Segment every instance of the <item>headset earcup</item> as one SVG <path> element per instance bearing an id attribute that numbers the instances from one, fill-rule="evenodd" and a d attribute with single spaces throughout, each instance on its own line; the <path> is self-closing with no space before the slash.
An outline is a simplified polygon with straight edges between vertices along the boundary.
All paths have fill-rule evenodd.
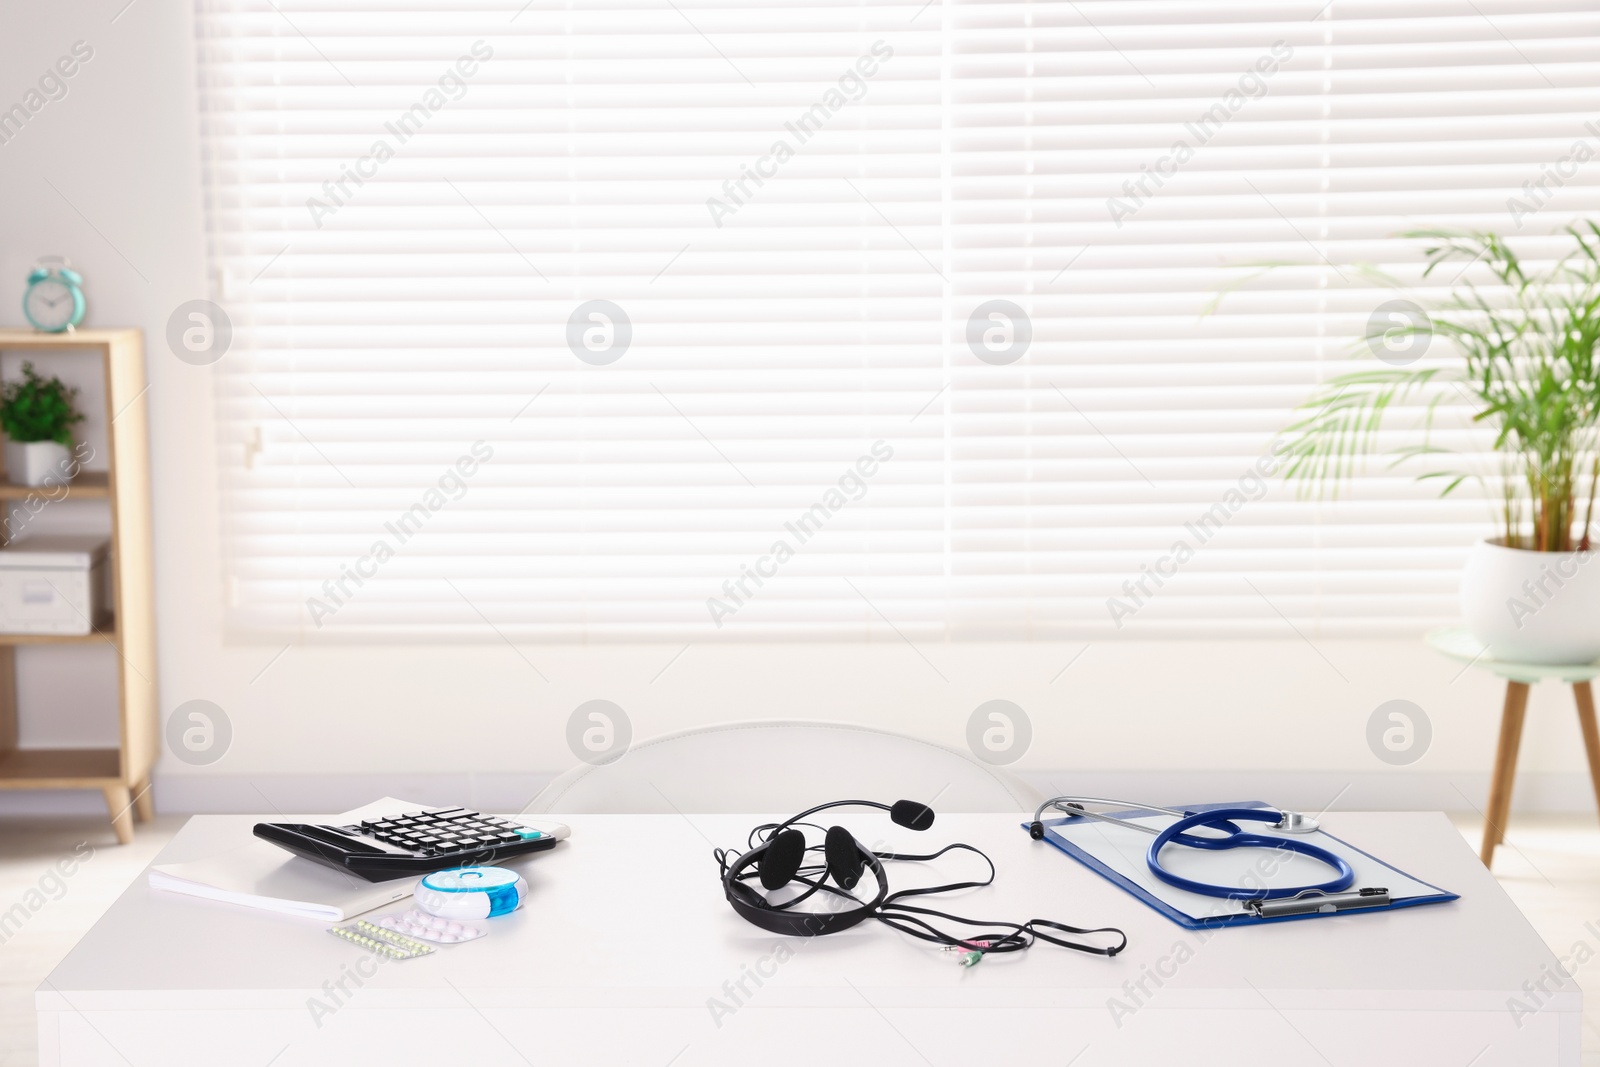
<path id="1" fill-rule="evenodd" d="M 865 867 L 859 844 L 851 833 L 841 826 L 835 825 L 826 832 L 825 855 L 829 873 L 838 886 L 845 889 L 852 889 L 859 882 Z"/>
<path id="2" fill-rule="evenodd" d="M 802 831 L 790 828 L 776 835 L 769 843 L 758 864 L 759 881 L 766 890 L 776 890 L 788 884 L 795 876 L 802 864 L 805 852 L 805 839 Z"/>

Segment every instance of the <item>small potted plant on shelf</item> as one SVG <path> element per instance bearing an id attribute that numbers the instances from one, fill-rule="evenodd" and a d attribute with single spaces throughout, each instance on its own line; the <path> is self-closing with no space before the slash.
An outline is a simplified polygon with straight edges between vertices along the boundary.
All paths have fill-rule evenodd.
<path id="1" fill-rule="evenodd" d="M 23 363 L 23 377 L 0 385 L 0 425 L 6 436 L 4 455 L 7 478 L 14 483 L 32 486 L 66 482 L 71 478 L 70 449 L 73 444 L 71 428 L 85 418 L 74 407 L 77 390 L 68 386 L 57 377 L 42 378 L 30 363 Z"/>
<path id="2" fill-rule="evenodd" d="M 1386 366 L 1342 374 L 1320 385 L 1303 407 L 1305 415 L 1290 427 L 1284 475 L 1320 492 L 1349 478 L 1357 456 L 1374 452 L 1386 417 L 1402 407 L 1423 412 L 1411 444 L 1393 449 L 1394 462 L 1419 461 L 1430 466 L 1419 478 L 1441 480 L 1443 496 L 1475 480 L 1494 504 L 1498 536 L 1480 541 L 1471 550 L 1461 584 L 1461 611 L 1474 636 L 1498 658 L 1527 662 L 1584 663 L 1600 658 L 1600 565 L 1590 564 L 1594 500 L 1600 467 L 1596 425 L 1600 425 L 1600 228 L 1591 223 L 1565 229 L 1571 251 L 1552 264 L 1536 271 L 1495 234 L 1424 231 L 1404 235 L 1426 241 L 1424 281 L 1449 262 L 1465 265 L 1430 309 L 1409 301 L 1394 301 L 1373 317 L 1365 342 Z M 1471 458 L 1439 446 L 1433 431 L 1441 405 L 1453 406 L 1466 399 L 1473 424 L 1488 428 L 1497 470 L 1473 470 Z M 1445 358 L 1419 362 L 1430 338 L 1448 342 Z M 1462 280 L 1474 272 L 1491 286 Z"/>

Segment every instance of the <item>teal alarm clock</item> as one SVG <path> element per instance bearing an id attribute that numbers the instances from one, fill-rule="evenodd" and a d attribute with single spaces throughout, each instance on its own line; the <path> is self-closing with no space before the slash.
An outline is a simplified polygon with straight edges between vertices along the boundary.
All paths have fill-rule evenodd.
<path id="1" fill-rule="evenodd" d="M 30 273 L 22 307 L 30 324 L 40 331 L 52 333 L 64 332 L 80 324 L 85 316 L 86 302 L 82 289 L 83 277 L 73 270 L 65 257 L 42 257 Z"/>

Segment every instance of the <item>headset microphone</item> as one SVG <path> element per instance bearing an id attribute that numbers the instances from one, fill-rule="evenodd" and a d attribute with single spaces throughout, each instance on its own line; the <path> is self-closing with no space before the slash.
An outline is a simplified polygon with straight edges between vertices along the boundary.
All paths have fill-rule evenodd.
<path id="1" fill-rule="evenodd" d="M 927 830 L 934 822 L 934 813 L 928 805 L 908 800 L 900 800 L 891 805 L 873 801 L 859 800 L 840 800 L 814 806 L 803 811 L 772 828 L 772 834 L 777 834 L 821 811 L 833 808 L 849 806 L 873 808 L 889 812 L 892 820 L 899 825 L 918 831 Z"/>
<path id="2" fill-rule="evenodd" d="M 892 821 L 899 825 L 918 831 L 925 831 L 933 825 L 934 813 L 928 805 L 908 800 L 898 800 L 889 808 Z"/>

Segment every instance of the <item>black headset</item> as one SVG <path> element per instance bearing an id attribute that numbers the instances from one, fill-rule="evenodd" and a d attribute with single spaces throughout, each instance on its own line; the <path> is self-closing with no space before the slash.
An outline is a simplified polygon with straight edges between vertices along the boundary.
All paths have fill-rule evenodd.
<path id="1" fill-rule="evenodd" d="M 1036 939 L 1091 954 L 1113 957 L 1126 946 L 1126 935 L 1118 928 L 1083 929 L 1047 920 L 1031 920 L 1021 923 L 969 919 L 904 903 L 905 898 L 991 885 L 995 875 L 994 863 L 979 849 L 964 843 L 953 843 L 933 853 L 917 855 L 875 851 L 859 842 L 846 828 L 836 825 L 827 829 L 823 846 L 808 846 L 802 826 L 817 826 L 801 821 L 825 809 L 854 805 L 888 811 L 892 822 L 916 831 L 925 831 L 934 823 L 934 812 L 926 805 L 905 799 L 889 804 L 860 800 L 842 800 L 814 806 L 782 822 L 754 827 L 747 840 L 747 850 L 730 859 L 731 850 L 713 850 L 720 869 L 725 898 L 741 918 L 769 932 L 811 938 L 850 929 L 870 917 L 917 938 L 974 953 L 966 962 L 974 963 L 984 954 L 1029 949 Z M 890 893 L 883 860 L 931 861 L 957 849 L 981 856 L 990 869 L 984 879 Z M 795 907 L 819 892 L 854 903 L 840 911 L 802 911 Z M 1041 927 L 1069 934 L 1115 934 L 1118 940 L 1113 946 L 1100 946 L 1071 941 L 1045 933 Z M 987 928 L 961 938 L 932 926 L 926 917 L 934 917 L 971 927 Z M 852 892 L 868 870 L 874 877 L 877 893 L 868 901 Z M 807 888 L 790 898 L 776 903 L 764 895 L 796 882 Z M 807 864 L 807 854 L 821 849 L 823 862 Z M 749 883 L 752 878 L 760 882 L 761 891 Z"/>

